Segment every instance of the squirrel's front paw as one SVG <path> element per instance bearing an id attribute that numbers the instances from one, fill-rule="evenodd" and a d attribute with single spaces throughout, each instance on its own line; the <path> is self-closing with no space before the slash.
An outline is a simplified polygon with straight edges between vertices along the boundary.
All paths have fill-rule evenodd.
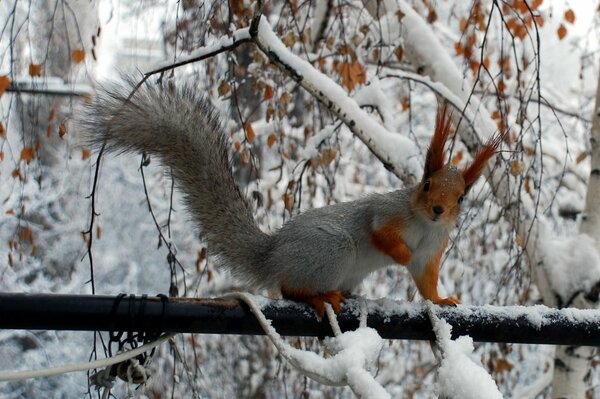
<path id="1" fill-rule="evenodd" d="M 444 306 L 455 306 L 461 303 L 461 301 L 456 297 L 447 297 L 445 298 L 439 298 L 433 301 L 436 304 Z"/>

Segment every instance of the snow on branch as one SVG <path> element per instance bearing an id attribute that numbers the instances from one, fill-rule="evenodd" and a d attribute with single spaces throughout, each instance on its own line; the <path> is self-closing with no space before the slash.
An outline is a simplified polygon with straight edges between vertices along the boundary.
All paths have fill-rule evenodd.
<path id="1" fill-rule="evenodd" d="M 175 62 L 165 61 L 155 66 L 152 70 L 145 73 L 145 78 L 158 73 L 159 73 L 187 64 L 203 60 L 211 57 L 223 52 L 232 50 L 241 44 L 250 42 L 251 40 L 249 28 L 243 28 L 233 32 L 233 34 L 229 37 L 222 37 L 214 43 L 200 48 L 185 57 L 181 57 Z"/>
<path id="2" fill-rule="evenodd" d="M 430 304 L 427 309 L 436 337 L 434 349 L 440 365 L 437 371 L 439 379 L 438 390 L 446 399 L 477 399 L 481 398 L 496 399 L 502 399 L 502 395 L 493 379 L 482 366 L 474 361 L 470 356 L 474 352 L 473 339 L 467 336 L 461 336 L 453 341 L 451 337 L 452 328 L 450 324 L 436 316 L 434 306 Z"/>
<path id="3" fill-rule="evenodd" d="M 336 83 L 330 78 L 316 69 L 313 65 L 294 54 L 281 42 L 264 16 L 260 16 L 255 42 L 258 46 L 270 60 L 284 70 L 293 79 L 341 119 L 356 136 L 363 141 L 374 155 L 383 163 L 386 168 L 394 173 L 407 185 L 414 184 L 420 173 L 421 168 L 418 161 L 418 151 L 413 142 L 407 138 L 390 132 L 378 123 L 368 114 Z M 391 145 L 393 149 L 389 150 Z"/>
<path id="4" fill-rule="evenodd" d="M 384 342 L 375 329 L 361 325 L 356 330 L 341 333 L 336 317 L 330 305 L 327 303 L 327 313 L 332 329 L 335 333 L 335 337 L 325 339 L 324 344 L 331 356 L 327 358 L 321 356 L 313 352 L 295 348 L 284 341 L 267 319 L 257 303 L 261 298 L 245 293 L 233 293 L 232 297 L 242 300 L 251 310 L 266 334 L 282 356 L 295 368 L 305 375 L 323 384 L 333 386 L 349 386 L 359 399 L 390 399 L 391 397 L 368 371 L 376 362 Z M 366 312 L 366 307 L 362 310 Z"/>

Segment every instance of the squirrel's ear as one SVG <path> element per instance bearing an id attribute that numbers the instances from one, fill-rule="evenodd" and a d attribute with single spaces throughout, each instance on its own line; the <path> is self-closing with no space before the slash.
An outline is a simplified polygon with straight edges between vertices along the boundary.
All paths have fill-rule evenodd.
<path id="1" fill-rule="evenodd" d="M 497 152 L 498 148 L 506 136 L 507 132 L 493 136 L 477 153 L 472 163 L 464 169 L 461 173 L 465 182 L 465 193 L 469 191 L 472 186 L 481 175 L 488 162 Z"/>
<path id="2" fill-rule="evenodd" d="M 423 179 L 427 179 L 435 172 L 443 168 L 445 164 L 445 159 L 444 148 L 450 133 L 451 127 L 451 114 L 448 116 L 447 107 L 447 103 L 437 110 L 436 125 L 434 133 L 426 155 Z"/>

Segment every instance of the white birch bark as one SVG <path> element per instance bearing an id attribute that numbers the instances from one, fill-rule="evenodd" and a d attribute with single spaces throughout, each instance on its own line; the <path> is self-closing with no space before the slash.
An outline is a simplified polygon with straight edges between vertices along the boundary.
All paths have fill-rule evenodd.
<path id="1" fill-rule="evenodd" d="M 590 361 L 596 354 L 596 347 L 557 346 L 554 365 L 554 375 L 552 383 L 552 394 L 554 398 L 585 398 L 588 384 L 589 373 L 591 369 Z M 595 105 L 592 118 L 592 125 L 590 134 L 591 154 L 591 167 L 586 196 L 586 203 L 580 226 L 580 232 L 588 235 L 594 239 L 596 249 L 600 252 L 600 78 L 599 76 Z M 598 297 L 582 292 L 575 297 L 571 306 L 587 309 L 598 307 Z"/>

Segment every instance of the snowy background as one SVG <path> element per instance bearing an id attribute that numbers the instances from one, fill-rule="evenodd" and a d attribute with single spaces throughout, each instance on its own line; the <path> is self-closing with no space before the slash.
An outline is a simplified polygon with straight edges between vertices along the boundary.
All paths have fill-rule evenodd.
<path id="1" fill-rule="evenodd" d="M 512 139 L 495 170 L 509 178 L 514 195 L 548 220 L 547 228 L 528 238 L 517 233 L 503 217 L 504 211 L 485 182 L 478 182 L 465 201 L 463 215 L 442 263 L 440 293 L 457 294 L 466 305 L 533 305 L 542 301 L 524 246 L 535 240 L 553 262 L 594 261 L 598 255 L 579 256 L 592 245 L 568 239 L 578 233 L 577 219 L 584 208 L 589 165 L 589 133 L 598 77 L 599 44 L 598 2 L 543 2 L 534 12 L 543 18 L 538 49 L 533 27 L 519 40 L 518 17 L 511 31 L 499 22 L 500 5 L 492 14 L 489 31 L 472 12 L 478 3 L 415 1 L 414 5 L 463 77 L 456 84 L 469 94 L 478 72 L 472 61 L 482 59 L 489 68 L 472 91 L 495 121 L 511 128 Z M 370 192 L 385 192 L 403 186 L 340 121 L 250 45 L 205 61 L 176 69 L 175 80 L 194 80 L 221 112 L 231 141 L 237 180 L 256 206 L 256 217 L 264 231 L 272 231 L 302 209 L 356 199 Z M 92 182 L 97 158 L 80 145 L 74 118 L 83 99 L 4 93 L 0 98 L 0 291 L 91 294 L 88 248 Z M 248 25 L 253 10 L 251 2 L 185 2 L 103 2 L 96 8 L 84 2 L 74 2 L 79 20 L 76 25 L 64 3 L 33 1 L 30 6 L 3 1 L 0 72 L 13 81 L 31 79 L 31 65 L 43 64 L 42 82 L 49 75 L 94 87 L 99 82 L 118 79 L 119 71 L 143 72 L 182 57 Z M 148 200 L 140 173 L 141 156 L 105 156 L 100 169 L 93 234 L 94 286 L 97 294 L 129 293 L 154 295 L 176 291 L 183 296 L 219 296 L 241 286 L 202 256 L 204 246 L 163 169 L 153 161 L 144 170 Z M 422 155 L 433 131 L 437 98 L 429 86 L 391 76 L 422 73 L 400 53 L 409 49 L 396 25 L 372 19 L 362 2 L 335 3 L 329 13 L 322 2 L 269 2 L 263 12 L 286 47 L 329 77 L 390 133 L 382 145 L 404 165 L 421 165 L 423 157 L 406 157 L 407 141 Z M 178 335 L 173 346 L 163 345 L 156 353 L 149 382 L 134 393 L 139 397 L 266 398 L 293 397 L 323 398 L 354 397 L 349 388 L 327 388 L 297 373 L 264 337 Z M 549 398 L 555 348 L 548 346 L 473 343 L 467 338 L 447 346 L 463 364 L 483 365 L 505 398 Z M 455 387 L 444 375 L 457 364 L 437 362 L 428 342 L 384 340 L 373 371 L 376 379 L 392 397 L 429 398 Z M 92 333 L 41 331 L 0 331 L 0 370 L 30 369 L 87 361 L 95 343 L 102 357 L 103 349 Z M 1 398 L 78 397 L 88 396 L 87 374 L 77 373 L 45 379 L 0 383 Z M 405 302 L 421 300 L 408 273 L 397 266 L 372 274 L 355 292 L 370 298 L 389 298 Z M 167 246 L 160 241 L 147 200 L 184 270 L 169 264 Z M 290 345 L 322 354 L 326 347 L 316 339 L 288 339 Z M 590 368 L 589 397 L 599 397 L 600 371 Z M 463 162 L 469 158 L 467 148 L 457 140 L 452 161 Z M 509 1 L 503 17 L 526 16 L 516 1 Z M 551 278 L 561 283 L 575 272 L 552 268 Z M 112 394 L 125 398 L 128 386 L 118 381 Z M 85 49 L 85 61 L 75 63 L 73 49 Z M 563 299 L 574 287 L 556 284 Z M 593 271 L 577 281 L 595 283 Z M 467 58 L 465 52 L 471 40 L 474 54 Z M 478 5 L 487 19 L 490 5 Z M 26 149 L 34 149 L 35 156 L 28 162 Z M 358 64 L 366 74 L 352 75 Z M 574 11 L 575 23 L 569 22 L 568 10 Z M 66 56 L 66 66 L 55 60 Z M 499 81 L 506 87 L 498 94 Z"/>

